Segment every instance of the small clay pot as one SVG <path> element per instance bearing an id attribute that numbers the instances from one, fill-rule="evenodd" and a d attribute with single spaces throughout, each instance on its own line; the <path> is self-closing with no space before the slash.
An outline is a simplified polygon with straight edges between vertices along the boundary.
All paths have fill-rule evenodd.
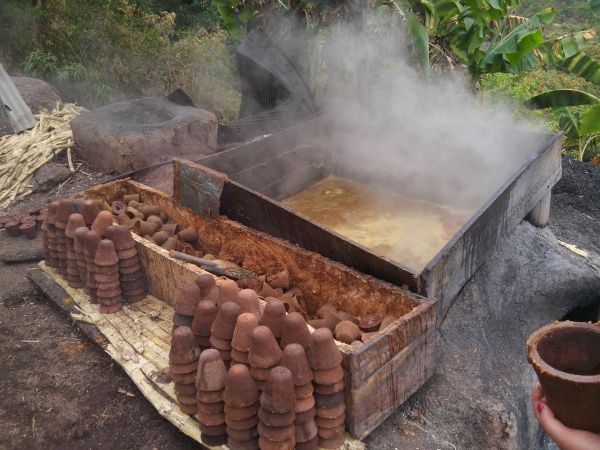
<path id="1" fill-rule="evenodd" d="M 227 429 L 228 438 L 241 441 L 254 441 L 258 436 L 258 432 L 255 426 L 250 426 L 250 428 L 239 430 L 234 428 L 228 424 Z M 254 422 L 258 422 L 258 418 L 252 418 L 250 419 L 246 419 L 246 425 L 250 424 Z"/>
<path id="2" fill-rule="evenodd" d="M 166 250 L 175 250 L 177 247 L 177 239 L 175 236 L 171 236 L 160 246 Z"/>
<path id="3" fill-rule="evenodd" d="M 191 283 L 183 286 L 177 299 L 174 306 L 175 311 L 180 314 L 189 316 L 193 317 L 197 306 L 200 301 L 200 290 L 196 284 Z"/>
<path id="4" fill-rule="evenodd" d="M 71 239 L 74 239 L 76 229 L 85 226 L 85 222 L 83 216 L 78 213 L 72 213 L 69 217 L 65 231 L 66 236 Z"/>
<path id="5" fill-rule="evenodd" d="M 320 428 L 335 428 L 340 426 L 345 423 L 345 413 L 343 413 L 336 418 L 332 419 L 328 419 L 321 417 L 315 417 L 316 425 Z"/>
<path id="6" fill-rule="evenodd" d="M 209 300 L 202 300 L 197 304 L 195 312 L 193 315 L 192 330 L 198 336 L 204 336 L 209 337 L 211 334 L 211 327 L 217 315 L 217 308 L 216 304 Z"/>
<path id="7" fill-rule="evenodd" d="M 157 228 L 158 229 L 159 229 L 163 226 L 163 222 L 158 215 L 151 215 L 146 218 L 146 221 L 152 223 L 156 224 Z"/>
<path id="8" fill-rule="evenodd" d="M 293 409 L 287 412 L 282 414 L 271 412 L 263 408 L 259 408 L 258 415 L 260 421 L 270 426 L 279 427 L 284 427 L 289 425 L 294 422 L 295 414 Z"/>
<path id="9" fill-rule="evenodd" d="M 121 201 L 114 201 L 111 205 L 111 209 L 112 213 L 116 216 L 123 214 L 125 214 L 127 208 L 127 204 Z"/>
<path id="10" fill-rule="evenodd" d="M 251 334 L 254 329 L 259 326 L 258 320 L 255 314 L 246 312 L 239 315 L 236 324 L 231 343 L 232 347 L 239 351 L 248 353 L 251 340 Z"/>
<path id="11" fill-rule="evenodd" d="M 153 235 L 159 228 L 157 223 L 151 222 L 138 220 L 134 225 L 133 229 L 135 233 L 142 236 L 147 235 Z"/>
<path id="12" fill-rule="evenodd" d="M 195 383 L 191 384 L 186 384 L 175 383 L 174 388 L 176 395 L 196 395 L 197 389 L 196 391 Z M 197 370 L 197 362 L 195 362 L 195 366 Z"/>
<path id="13" fill-rule="evenodd" d="M 246 365 L 249 365 L 248 358 L 249 353 L 247 352 L 239 351 L 232 347 L 231 352 L 231 358 L 233 362 Z"/>
<path id="14" fill-rule="evenodd" d="M 20 232 L 28 239 L 33 240 L 36 236 L 36 227 L 34 222 L 26 222 L 22 224 L 21 224 L 19 228 Z"/>
<path id="15" fill-rule="evenodd" d="M 98 232 L 102 236 L 104 237 L 106 232 L 107 228 L 112 225 L 113 221 L 113 216 L 111 212 L 107 211 L 101 211 L 97 216 L 91 226 L 91 229 Z"/>
<path id="16" fill-rule="evenodd" d="M 178 224 L 172 223 L 168 223 L 163 225 L 162 224 L 161 231 L 165 231 L 169 236 L 173 236 L 177 234 L 179 232 L 180 228 Z"/>
<path id="17" fill-rule="evenodd" d="M 344 372 L 342 367 L 343 366 L 339 365 L 331 369 L 323 370 L 314 370 L 313 373 L 314 379 L 314 383 L 318 385 L 325 385 L 330 386 L 342 382 L 344 378 Z"/>
<path id="18" fill-rule="evenodd" d="M 119 225 L 114 228 L 113 237 L 112 239 L 114 243 L 116 250 L 119 251 L 130 249 L 135 247 L 135 242 L 128 227 L 125 225 Z"/>
<path id="19" fill-rule="evenodd" d="M 210 392 L 224 390 L 227 376 L 227 371 L 218 351 L 214 349 L 209 349 L 202 352 L 198 361 L 198 372 L 196 380 L 196 387 L 199 391 Z"/>
<path id="20" fill-rule="evenodd" d="M 129 218 L 126 214 L 122 214 L 115 217 L 116 220 L 119 225 L 125 225 L 129 227 L 129 228 L 133 228 L 135 224 L 135 222 Z M 139 219 L 135 219 L 133 220 L 138 220 L 139 222 Z"/>
<path id="21" fill-rule="evenodd" d="M 303 399 L 313 395 L 314 391 L 313 383 L 309 383 L 305 385 L 295 386 L 295 390 L 296 398 L 299 399 Z"/>
<path id="22" fill-rule="evenodd" d="M 19 236 L 21 234 L 20 225 L 20 221 L 16 220 L 11 220 L 5 224 L 5 228 L 7 232 L 8 232 L 10 236 L 15 237 Z"/>
<path id="23" fill-rule="evenodd" d="M 229 302 L 225 302 L 220 307 L 214 322 L 211 328 L 211 333 L 218 338 L 223 339 L 230 340 L 232 339 L 239 312 L 239 307 L 237 303 Z"/>
<path id="24" fill-rule="evenodd" d="M 125 211 L 125 214 L 131 219 L 137 219 L 144 220 L 145 216 L 142 212 L 137 209 L 130 206 L 128 206 Z"/>
<path id="25" fill-rule="evenodd" d="M 359 339 L 361 335 L 361 331 L 359 327 L 354 323 L 348 320 L 344 320 L 339 322 L 335 328 L 335 335 L 336 339 L 347 344 L 351 344 L 355 340 Z"/>
<path id="26" fill-rule="evenodd" d="M 344 391 L 345 384 L 343 380 L 331 385 L 315 384 L 314 386 L 314 390 L 317 394 L 326 395 L 331 395 L 340 392 Z"/>
<path id="27" fill-rule="evenodd" d="M 100 235 L 97 231 L 93 230 L 88 230 L 84 236 L 84 256 L 92 262 L 95 257 L 97 249 L 99 244 L 102 239 Z"/>
<path id="28" fill-rule="evenodd" d="M 224 412 L 224 402 L 210 403 L 198 402 L 196 398 L 198 409 L 201 413 L 210 415 L 211 414 L 220 414 Z M 198 368 L 196 366 L 195 370 Z"/>
<path id="29" fill-rule="evenodd" d="M 56 221 L 55 223 L 56 227 L 64 230 L 66 228 L 68 220 L 70 215 L 76 212 L 75 209 L 74 200 L 69 198 L 65 199 L 60 199 L 58 205 L 56 212 Z"/>
<path id="30" fill-rule="evenodd" d="M 326 370 L 334 368 L 342 363 L 342 355 L 336 345 L 331 332 L 328 328 L 320 328 L 312 333 L 310 337 L 308 356 L 309 361 L 312 368 L 318 370 Z"/>
<path id="31" fill-rule="evenodd" d="M 272 368 L 258 368 L 250 366 L 250 373 L 253 379 L 258 382 L 263 381 L 267 381 L 270 375 Z"/>
<path id="32" fill-rule="evenodd" d="M 119 258 L 119 260 L 126 260 L 132 258 L 137 255 L 138 255 L 137 250 L 135 247 L 133 248 L 122 250 L 117 250 L 117 254 Z"/>
<path id="33" fill-rule="evenodd" d="M 260 436 L 271 441 L 280 442 L 289 440 L 293 438 L 295 432 L 295 428 L 293 424 L 291 424 L 286 427 L 272 427 L 265 424 L 261 422 L 258 425 L 258 432 Z"/>
<path id="34" fill-rule="evenodd" d="M 286 314 L 285 308 L 282 302 L 275 298 L 270 297 L 266 299 L 267 301 L 259 324 L 269 327 L 276 338 L 280 338 L 282 333 L 283 324 Z"/>
<path id="35" fill-rule="evenodd" d="M 258 294 L 252 289 L 241 289 L 238 294 L 238 302 L 240 306 L 240 311 L 244 313 L 250 313 L 254 314 L 258 318 L 262 317 L 261 316 L 260 302 Z"/>
<path id="36" fill-rule="evenodd" d="M 359 328 L 366 332 L 373 332 L 379 330 L 382 320 L 382 315 L 375 313 L 371 313 L 373 314 L 368 314 L 361 317 L 358 323 Z"/>
<path id="37" fill-rule="evenodd" d="M 198 237 L 198 232 L 196 228 L 192 226 L 189 227 L 184 229 L 180 231 L 177 235 L 182 241 L 187 242 L 193 242 L 197 241 Z"/>
<path id="38" fill-rule="evenodd" d="M 147 217 L 152 215 L 156 215 L 160 216 L 161 211 L 159 206 L 142 203 L 139 206 L 139 210 Z"/>
<path id="39" fill-rule="evenodd" d="M 191 328 L 184 326 L 179 326 L 173 331 L 171 341 L 171 347 L 169 355 L 170 362 L 181 364 L 186 364 L 199 359 L 196 350 L 195 338 L 191 329 Z"/>
<path id="40" fill-rule="evenodd" d="M 311 440 L 315 438 L 318 434 L 318 430 L 317 426 L 313 420 L 300 424 L 296 424 L 295 431 L 295 438 L 296 442 L 306 442 Z"/>
<path id="41" fill-rule="evenodd" d="M 78 259 L 83 257 L 84 243 L 85 234 L 90 230 L 86 226 L 82 226 L 75 230 L 74 245 L 74 250 L 78 255 Z"/>
<path id="42" fill-rule="evenodd" d="M 246 406 L 240 407 L 234 405 L 236 404 L 243 403 L 248 400 L 239 401 L 232 395 L 228 395 L 227 388 L 230 384 L 229 371 L 225 391 L 225 400 L 224 412 L 226 417 L 235 420 L 243 420 L 251 417 L 257 415 L 259 407 L 258 398 L 258 391 L 251 377 L 252 385 L 251 385 L 239 390 L 245 397 L 247 391 L 256 390 L 256 401 Z M 244 378 L 237 377 L 235 381 L 238 383 L 246 384 L 247 380 Z M 232 368 L 236 366 L 237 365 L 233 365 Z"/>
<path id="43" fill-rule="evenodd" d="M 139 194 L 126 194 L 128 195 L 123 195 L 123 199 L 122 199 L 125 204 L 128 204 L 133 201 L 139 202 L 140 199 Z"/>
<path id="44" fill-rule="evenodd" d="M 81 205 L 81 214 L 84 218 L 84 220 L 87 226 L 90 227 L 96 218 L 100 211 L 98 204 L 95 200 L 84 200 Z M 50 206 L 49 209 L 50 212 Z"/>
<path id="45" fill-rule="evenodd" d="M 232 348 L 231 345 L 231 340 L 217 338 L 214 334 L 210 336 L 210 342 L 212 347 L 220 351 L 226 352 L 230 352 Z M 231 359 L 229 354 L 227 359 Z"/>
<path id="46" fill-rule="evenodd" d="M 293 343 L 287 345 L 284 349 L 281 365 L 289 369 L 293 376 L 295 386 L 299 386 L 309 384 L 313 379 L 313 373 L 308 362 L 304 348 L 299 344 Z"/>
<path id="47" fill-rule="evenodd" d="M 120 269 L 124 268 L 128 268 L 134 266 L 139 266 L 140 264 L 140 260 L 138 255 L 136 255 L 132 257 L 127 259 L 123 259 L 119 258 L 119 267 Z"/>
<path id="48" fill-rule="evenodd" d="M 270 368 L 279 364 L 282 358 L 283 354 L 276 341 L 270 329 L 265 326 L 258 326 L 252 331 L 249 349 L 249 362 L 253 367 L 264 368 Z"/>
<path id="49" fill-rule="evenodd" d="M 200 391 L 198 389 L 196 396 L 198 402 L 211 403 L 222 402 L 224 399 L 224 389 L 219 391 L 208 392 Z"/>
<path id="50" fill-rule="evenodd" d="M 301 314 L 296 312 L 287 313 L 283 323 L 281 335 L 281 347 L 283 348 L 292 343 L 298 343 L 306 350 L 308 349 L 310 334 L 307 324 Z"/>
<path id="51" fill-rule="evenodd" d="M 214 276 L 208 273 L 205 273 L 198 276 L 196 283 L 200 288 L 201 292 L 201 296 L 203 300 L 210 300 L 217 304 L 219 303 L 219 290 L 216 284 Z"/>
<path id="52" fill-rule="evenodd" d="M 49 203 L 48 208 L 48 223 L 54 225 L 56 220 L 56 213 L 58 208 L 59 202 L 60 201 L 56 200 Z"/>
<path id="53" fill-rule="evenodd" d="M 107 239 L 103 239 L 103 240 L 99 242 L 95 257 L 94 258 L 94 264 L 101 267 L 112 267 L 118 264 L 119 259 L 113 242 Z"/>
<path id="54" fill-rule="evenodd" d="M 224 398 L 225 404 L 229 407 L 240 408 L 244 408 L 257 403 L 259 399 L 258 390 L 254 381 L 249 372 L 247 366 L 239 364 L 232 365 L 227 374 Z"/>
<path id="55" fill-rule="evenodd" d="M 238 303 L 238 298 L 239 288 L 236 282 L 230 279 L 226 279 L 221 282 L 218 287 L 219 291 L 219 306 L 226 302 L 231 302 Z"/>
<path id="56" fill-rule="evenodd" d="M 294 390 L 294 386 L 292 373 L 286 368 L 282 366 L 278 366 L 272 369 L 260 399 L 261 408 L 271 412 L 282 414 L 294 410 L 296 401 Z"/>
<path id="57" fill-rule="evenodd" d="M 344 403 L 340 404 L 340 405 L 333 408 L 316 408 L 316 416 L 328 419 L 334 419 L 340 416 L 345 413 L 346 408 Z"/>
<path id="58" fill-rule="evenodd" d="M 281 296 L 283 294 L 283 290 L 279 288 L 277 289 L 272 288 L 267 282 L 264 282 L 263 285 L 262 289 L 260 293 L 261 297 L 265 298 L 270 297 L 276 298 Z"/>
<path id="59" fill-rule="evenodd" d="M 527 344 L 528 360 L 535 370 L 550 408 L 558 420 L 568 427 L 600 434 L 600 324 L 567 321 L 548 325 L 537 330 L 529 338 Z"/>
<path id="60" fill-rule="evenodd" d="M 152 237 L 153 241 L 159 246 L 166 242 L 169 237 L 170 237 L 168 233 L 165 231 L 161 230 L 153 234 Z"/>

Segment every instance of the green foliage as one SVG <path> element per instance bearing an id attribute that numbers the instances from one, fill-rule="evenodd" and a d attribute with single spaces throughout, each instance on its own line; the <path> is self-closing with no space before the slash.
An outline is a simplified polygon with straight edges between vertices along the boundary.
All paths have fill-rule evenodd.
<path id="1" fill-rule="evenodd" d="M 526 106 L 536 109 L 540 109 L 584 105 L 593 105 L 598 103 L 600 99 L 593 95 L 582 91 L 571 89 L 556 89 L 539 94 L 531 98 L 526 102 Z"/>
<path id="2" fill-rule="evenodd" d="M 239 98 L 235 88 L 234 68 L 228 35 L 218 28 L 207 31 L 196 26 L 217 21 L 215 9 L 197 0 L 185 4 L 175 0 L 38 0 L 36 9 L 21 0 L 0 0 L 0 53 L 13 71 L 23 70 L 28 74 L 46 79 L 53 84 L 66 99 L 92 107 L 127 96 L 162 95 L 180 87 L 187 91 L 197 104 L 215 112 L 221 118 L 231 119 L 236 115 Z M 199 12 L 209 9 L 209 14 L 203 18 Z M 25 23 L 30 24 L 24 29 L 14 29 Z M 7 16 L 22 18 L 11 22 Z M 165 13 L 165 7 L 174 9 Z M 21 47 L 25 41 L 31 45 Z M 173 11 L 180 12 L 180 18 Z M 185 16 L 193 13 L 194 17 Z"/>

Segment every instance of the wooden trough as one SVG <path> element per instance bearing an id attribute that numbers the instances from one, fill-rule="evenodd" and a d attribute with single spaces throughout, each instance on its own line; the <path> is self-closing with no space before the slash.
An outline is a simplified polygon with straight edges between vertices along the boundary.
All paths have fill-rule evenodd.
<path id="1" fill-rule="evenodd" d="M 329 302 L 357 317 L 368 313 L 393 314 L 399 319 L 358 347 L 337 343 L 343 354 L 346 388 L 346 429 L 353 438 L 363 439 L 433 375 L 438 359 L 439 341 L 436 326 L 436 300 L 428 299 L 407 290 L 379 280 L 285 241 L 247 227 L 225 217 L 204 218 L 187 208 L 177 204 L 168 196 L 134 181 L 124 180 L 97 186 L 81 194 L 85 198 L 113 201 L 119 199 L 125 194 L 139 194 L 143 202 L 158 205 L 175 222 L 183 227 L 194 226 L 199 230 L 201 248 L 216 255 L 244 255 L 245 264 L 263 272 L 272 267 L 288 268 L 292 284 L 302 289 L 309 312 L 313 313 L 324 303 Z M 166 250 L 138 236 L 134 236 L 151 296 L 172 306 L 182 285 L 193 281 L 203 271 L 199 267 L 170 258 Z"/>
<path id="2" fill-rule="evenodd" d="M 514 130 L 509 132 L 522 138 L 524 144 L 531 142 L 540 147 L 531 149 L 527 158 L 515 168 L 495 192 L 479 202 L 475 209 L 470 210 L 459 228 L 433 257 L 418 269 L 410 268 L 381 252 L 373 251 L 280 202 L 331 174 L 354 180 L 371 182 L 376 177 L 384 188 L 421 200 L 440 203 L 448 201 L 450 187 L 431 188 L 426 185 L 436 183 L 436 178 L 427 175 L 426 166 L 423 173 L 400 177 L 386 167 L 378 167 L 376 174 L 368 172 L 369 154 L 364 157 L 365 164 L 346 164 L 332 140 L 328 138 L 328 126 L 324 119 L 318 118 L 283 131 L 201 159 L 195 166 L 180 160 L 175 165 L 175 194 L 182 204 L 200 213 L 217 212 L 250 227 L 298 245 L 380 279 L 399 285 L 406 285 L 411 290 L 424 296 L 437 299 L 440 317 L 446 312 L 452 300 L 502 238 L 506 237 L 526 215 L 534 225 L 544 226 L 548 221 L 551 187 L 561 178 L 560 134 L 545 134 Z M 229 178 L 220 185 L 210 181 L 212 172 L 206 168 L 226 173 Z M 430 198 L 419 198 L 425 190 Z M 401 152 L 398 157 L 398 165 L 403 163 Z M 493 166 L 484 169 L 494 171 Z"/>

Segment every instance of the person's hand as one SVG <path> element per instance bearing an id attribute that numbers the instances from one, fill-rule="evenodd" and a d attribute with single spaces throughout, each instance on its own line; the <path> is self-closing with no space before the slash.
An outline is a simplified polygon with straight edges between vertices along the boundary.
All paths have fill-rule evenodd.
<path id="1" fill-rule="evenodd" d="M 535 416 L 540 425 L 558 446 L 563 450 L 600 450 L 600 435 L 586 431 L 569 428 L 567 427 L 555 417 L 548 405 L 542 389 L 539 383 L 534 386 L 532 393 L 532 403 Z"/>

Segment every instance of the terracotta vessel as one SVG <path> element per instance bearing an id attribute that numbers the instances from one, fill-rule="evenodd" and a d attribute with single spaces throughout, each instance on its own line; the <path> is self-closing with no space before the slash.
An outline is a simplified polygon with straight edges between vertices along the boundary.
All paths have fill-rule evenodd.
<path id="1" fill-rule="evenodd" d="M 172 223 L 168 223 L 163 225 L 162 224 L 161 231 L 165 231 L 170 236 L 176 235 L 179 231 L 180 228 L 178 224 Z"/>
<path id="2" fill-rule="evenodd" d="M 209 300 L 203 300 L 199 302 L 193 315 L 192 330 L 198 336 L 204 336 L 209 337 L 211 334 L 211 327 L 217 315 L 217 309 L 216 304 Z"/>
<path id="3" fill-rule="evenodd" d="M 211 333 L 218 338 L 223 339 L 230 340 L 232 339 L 239 312 L 239 307 L 237 303 L 229 302 L 225 302 L 220 307 L 214 322 L 211 328 Z"/>
<path id="4" fill-rule="evenodd" d="M 287 345 L 284 349 L 281 365 L 288 368 L 292 374 L 294 379 L 294 385 L 297 386 L 305 385 L 309 383 L 313 380 L 313 373 L 309 365 L 304 348 L 299 344 L 293 343 Z"/>
<path id="5" fill-rule="evenodd" d="M 98 245 L 102 239 L 98 232 L 93 230 L 89 230 L 84 236 L 84 256 L 88 258 L 92 261 L 95 257 Z"/>
<path id="6" fill-rule="evenodd" d="M 161 211 L 159 206 L 142 203 L 139 206 L 139 210 L 144 214 L 147 216 L 154 215 L 160 215 Z"/>
<path id="7" fill-rule="evenodd" d="M 209 273 L 206 273 L 199 275 L 195 283 L 200 287 L 202 300 L 210 300 L 217 304 L 219 303 L 219 290 L 216 284 L 215 278 Z"/>
<path id="8" fill-rule="evenodd" d="M 182 241 L 187 242 L 193 242 L 197 241 L 198 237 L 198 232 L 196 228 L 192 226 L 182 230 L 177 233 L 177 235 Z"/>
<path id="9" fill-rule="evenodd" d="M 160 246 L 166 250 L 174 250 L 177 248 L 177 244 L 178 242 L 176 237 L 172 236 L 171 236 Z"/>
<path id="10" fill-rule="evenodd" d="M 84 218 L 85 222 L 88 227 L 91 226 L 94 221 L 99 213 L 100 209 L 97 202 L 93 200 L 84 200 L 81 205 L 81 214 Z"/>
<path id="11" fill-rule="evenodd" d="M 36 226 L 34 222 L 24 222 L 26 223 L 22 223 L 19 227 L 20 232 L 28 239 L 33 240 L 36 236 Z"/>
<path id="12" fill-rule="evenodd" d="M 324 385 L 328 386 L 336 384 L 344 380 L 344 372 L 342 367 L 343 366 L 339 365 L 331 369 L 323 370 L 313 370 L 314 379 L 314 383 L 318 385 Z"/>
<path id="13" fill-rule="evenodd" d="M 196 386 L 197 390 L 208 392 L 224 390 L 227 376 L 227 371 L 218 351 L 214 349 L 207 349 L 201 353 L 198 362 L 198 374 L 196 380 Z"/>
<path id="14" fill-rule="evenodd" d="M 359 339 L 361 335 L 361 331 L 359 327 L 354 323 L 348 320 L 343 320 L 339 322 L 335 328 L 335 335 L 336 339 L 347 344 L 350 344 L 354 341 Z"/>
<path id="15" fill-rule="evenodd" d="M 536 372 L 550 408 L 558 419 L 568 427 L 600 433 L 600 324 L 567 321 L 548 325 L 539 329 L 530 336 L 527 343 L 528 359 Z"/>
<path id="16" fill-rule="evenodd" d="M 116 201 L 111 204 L 111 210 L 114 215 L 117 216 L 125 213 L 128 205 L 121 201 Z"/>
<path id="17" fill-rule="evenodd" d="M 135 247 L 135 242 L 128 227 L 125 225 L 114 226 L 114 230 L 112 239 L 114 243 L 116 250 L 119 251 L 130 249 Z"/>
<path id="18" fill-rule="evenodd" d="M 108 227 L 113 224 L 113 216 L 111 212 L 107 211 L 101 211 L 97 216 L 91 226 L 91 229 L 98 232 L 102 236 L 104 236 Z"/>
<path id="19" fill-rule="evenodd" d="M 278 366 L 271 370 L 270 376 L 266 383 L 265 388 L 260 398 L 260 402 L 261 408 L 271 412 L 282 414 L 286 413 L 295 409 L 296 400 L 294 390 L 294 386 L 292 373 L 286 367 Z"/>
<path id="20" fill-rule="evenodd" d="M 75 239 L 75 231 L 79 228 L 85 226 L 85 222 L 83 216 L 77 213 L 72 213 L 69 217 L 65 231 L 66 236 L 71 239 Z"/>
<path id="21" fill-rule="evenodd" d="M 308 356 L 311 367 L 317 370 L 325 370 L 334 368 L 342 363 L 342 355 L 336 345 L 331 332 L 328 328 L 320 328 L 312 333 L 310 337 Z"/>
<path id="22" fill-rule="evenodd" d="M 249 352 L 249 362 L 252 366 L 260 368 L 270 368 L 279 364 L 283 355 L 270 329 L 265 326 L 258 326 L 252 331 Z"/>
<path id="23" fill-rule="evenodd" d="M 224 398 L 225 404 L 231 407 L 242 408 L 255 404 L 259 399 L 257 387 L 249 372 L 247 366 L 239 364 L 232 365 L 227 374 L 227 381 L 225 389 Z"/>
<path id="24" fill-rule="evenodd" d="M 128 194 L 123 196 L 123 202 L 127 204 L 128 204 L 132 201 L 134 201 L 139 202 L 140 200 L 139 194 Z"/>
<path id="25" fill-rule="evenodd" d="M 233 348 L 241 352 L 249 352 L 252 331 L 259 326 L 256 315 L 251 313 L 246 312 L 241 314 L 238 316 L 231 344 Z"/>
<path id="26" fill-rule="evenodd" d="M 240 307 L 240 311 L 246 313 L 250 313 L 254 314 L 258 318 L 262 317 L 261 316 L 260 302 L 258 294 L 252 289 L 241 289 L 238 294 L 238 300 Z"/>
<path id="27" fill-rule="evenodd" d="M 162 245 L 170 236 L 169 235 L 166 231 L 161 230 L 153 234 L 152 237 L 153 241 L 158 245 Z"/>
<path id="28" fill-rule="evenodd" d="M 281 427 L 287 426 L 295 421 L 295 414 L 294 409 L 282 414 L 276 413 L 271 412 L 261 407 L 258 412 L 259 420 L 264 423 L 271 426 Z"/>
<path id="29" fill-rule="evenodd" d="M 64 230 L 66 228 L 68 220 L 70 215 L 76 212 L 75 210 L 74 199 L 60 199 L 58 205 L 56 212 L 56 218 L 55 225 L 59 228 Z"/>
<path id="30" fill-rule="evenodd" d="M 306 350 L 308 349 L 310 336 L 310 332 L 304 319 L 300 313 L 293 312 L 286 315 L 283 323 L 280 343 L 282 348 L 283 348 L 292 343 L 298 343 Z"/>
<path id="31" fill-rule="evenodd" d="M 191 283 L 183 286 L 180 292 L 180 294 L 174 306 L 174 308 L 177 313 L 193 317 L 197 306 L 200 301 L 200 290 L 196 284 Z"/>
<path id="32" fill-rule="evenodd" d="M 231 302 L 238 303 L 238 297 L 239 289 L 236 282 L 230 279 L 226 279 L 221 282 L 218 288 L 219 290 L 219 307 L 223 303 L 227 302 Z"/>
<path id="33" fill-rule="evenodd" d="M 104 239 L 99 242 L 94 259 L 94 263 L 98 266 L 104 267 L 108 267 L 117 266 L 119 259 L 113 242 L 107 239 Z M 99 269 L 99 273 L 113 273 L 111 272 L 103 272 Z"/>
<path id="34" fill-rule="evenodd" d="M 198 359 L 198 354 L 194 336 L 191 328 L 184 326 L 180 326 L 173 330 L 171 341 L 171 347 L 169 355 L 169 358 L 172 363 L 181 364 L 187 364 Z"/>
<path id="35" fill-rule="evenodd" d="M 11 220 L 5 224 L 5 228 L 8 233 L 13 237 L 17 237 L 21 234 L 20 225 L 20 221 L 18 220 Z"/>
<path id="36" fill-rule="evenodd" d="M 260 324 L 268 327 L 276 338 L 280 338 L 282 333 L 283 323 L 287 314 L 283 303 L 277 299 L 273 298 L 267 298 L 267 302 L 264 309 L 260 322 Z"/>
<path id="37" fill-rule="evenodd" d="M 135 233 L 142 236 L 147 235 L 153 235 L 158 229 L 158 224 L 153 222 L 143 221 L 140 220 L 135 222 L 133 229 Z"/>

